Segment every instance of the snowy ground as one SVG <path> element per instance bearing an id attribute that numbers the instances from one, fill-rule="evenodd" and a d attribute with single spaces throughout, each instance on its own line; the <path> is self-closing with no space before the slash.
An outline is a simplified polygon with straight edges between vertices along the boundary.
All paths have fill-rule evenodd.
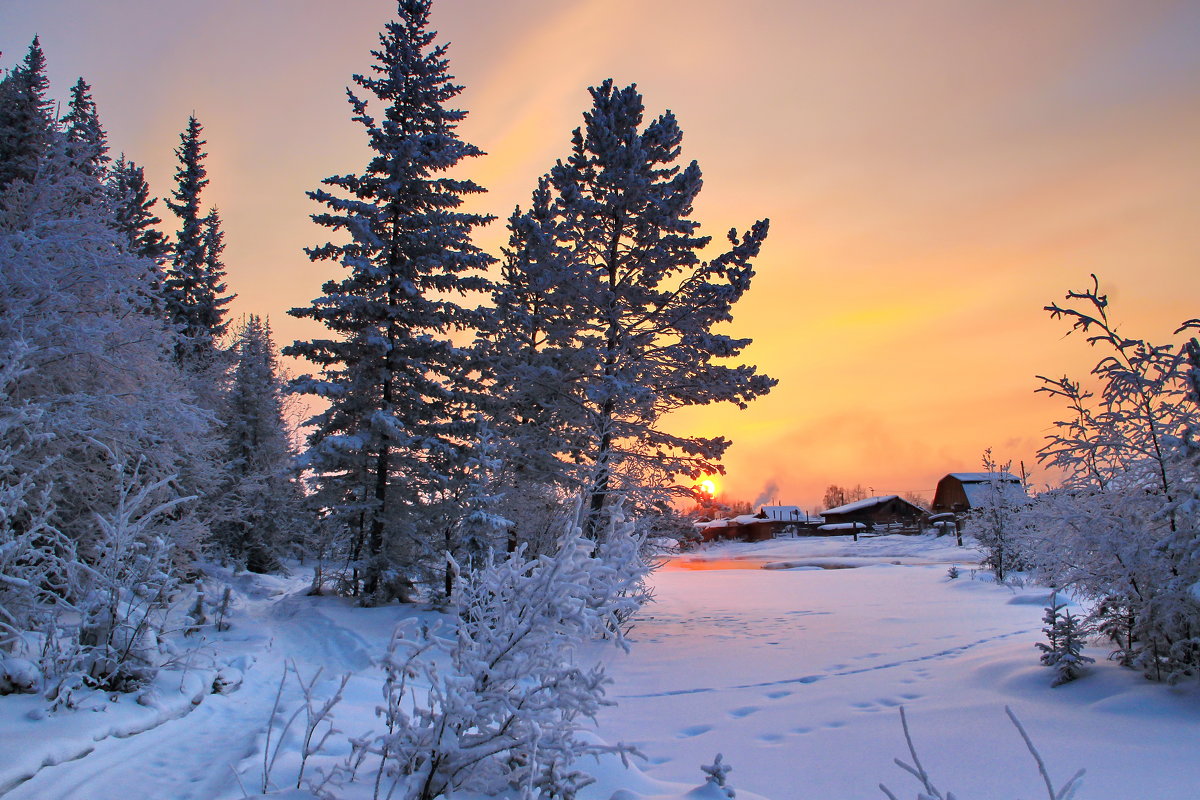
<path id="1" fill-rule="evenodd" d="M 677 558 L 656 575 L 657 598 L 635 625 L 631 655 L 607 654 L 616 705 L 601 714 L 598 736 L 637 745 L 648 758 L 635 770 L 585 763 L 600 779 L 581 800 L 679 798 L 703 781 L 699 767 L 723 752 L 739 798 L 838 800 L 883 797 L 876 785 L 885 781 L 900 797 L 915 797 L 916 785 L 891 762 L 907 755 L 896 708 L 905 705 L 920 754 L 940 787 L 964 799 L 1044 797 L 1033 761 L 1003 714 L 1007 704 L 1021 717 L 1059 783 L 1080 767 L 1088 769 L 1080 799 L 1141 798 L 1195 800 L 1200 784 L 1200 691 L 1156 685 L 1104 661 L 1104 649 L 1090 651 L 1098 662 L 1085 678 L 1051 690 L 1050 672 L 1036 663 L 1045 589 L 999 587 L 969 567 L 978 554 L 926 537 L 884 537 L 853 542 L 845 537 L 722 545 Z M 304 675 L 352 673 L 344 703 L 336 709 L 338 728 L 357 736 L 373 726 L 380 683 L 370 660 L 381 654 L 400 608 L 361 610 L 337 599 L 304 597 L 302 576 L 283 580 L 242 575 L 232 578 L 239 600 L 232 631 L 209 636 L 189 667 L 164 674 L 151 706 L 93 696 L 83 704 L 96 710 L 60 712 L 39 720 L 26 717 L 40 702 L 32 697 L 0 698 L 0 793 L 8 800 L 168 798 L 218 800 L 261 792 L 263 747 L 280 674 L 290 659 Z M 290 736 L 270 778 L 274 788 L 296 783 L 295 740 Z M 245 668 L 242 688 L 226 696 L 206 693 L 221 666 Z M 343 738 L 313 765 L 327 764 L 348 752 Z M 288 714 L 300 700 L 293 680 L 280 703 Z M 957 580 L 946 577 L 949 563 L 964 565 Z M 344 797 L 371 796 L 351 788 Z"/>

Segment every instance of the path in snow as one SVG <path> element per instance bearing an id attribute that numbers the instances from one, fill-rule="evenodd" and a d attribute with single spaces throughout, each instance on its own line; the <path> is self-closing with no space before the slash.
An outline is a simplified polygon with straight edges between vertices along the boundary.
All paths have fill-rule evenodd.
<path id="1" fill-rule="evenodd" d="M 134 736 L 105 738 L 80 758 L 43 768 L 33 777 L 4 795 L 5 800 L 47 800 L 51 798 L 86 798 L 90 800 L 130 800 L 132 787 L 136 797 L 178 800 L 202 800 L 243 796 L 233 770 L 249 757 L 259 755 L 285 663 L 292 661 L 306 678 L 322 667 L 326 676 L 363 670 L 371 665 L 370 646 L 358 633 L 334 622 L 319 608 L 329 601 L 304 596 L 301 592 L 270 594 L 251 584 L 248 593 L 239 596 L 241 611 L 231 632 L 217 635 L 224 659 L 242 652 L 252 660 L 241 687 L 230 695 L 209 695 L 189 713 Z M 288 682 L 280 707 L 290 710 L 300 701 L 293 681 Z M 251 794 L 261 789 L 261 769 L 252 769 L 242 780 Z"/>

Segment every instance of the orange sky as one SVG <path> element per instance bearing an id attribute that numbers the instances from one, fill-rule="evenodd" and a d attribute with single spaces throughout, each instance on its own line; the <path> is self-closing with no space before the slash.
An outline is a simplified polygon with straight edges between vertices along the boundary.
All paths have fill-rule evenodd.
<path id="1" fill-rule="evenodd" d="M 858 3 L 785 0 L 441 0 L 433 11 L 471 114 L 461 133 L 490 154 L 468 168 L 491 191 L 474 205 L 505 217 L 566 147 L 587 101 L 586 87 L 607 77 L 640 85 L 650 110 L 673 109 L 685 132 L 685 157 L 699 160 L 706 180 L 695 216 L 712 235 L 770 216 L 772 232 L 731 332 L 756 339 L 746 356 L 781 384 L 748 410 L 697 408 L 676 420 L 685 430 L 733 437 L 723 489 L 750 501 L 774 485 L 777 500 L 815 508 L 827 483 L 862 484 L 877 492 L 926 491 L 947 471 L 976 469 L 984 447 L 1033 468 L 1036 450 L 1060 408 L 1034 392 L 1037 374 L 1083 374 L 1092 354 L 1040 308 L 1098 272 L 1127 333 L 1161 339 L 1200 310 L 1200 224 L 1200 5 L 1190 2 L 932 0 Z M 81 74 L 90 81 L 114 146 L 144 164 L 156 193 L 168 193 L 177 136 L 193 109 L 207 128 L 211 185 L 205 198 L 223 211 L 235 312 L 268 313 L 281 343 L 315 333 L 284 312 L 314 298 L 329 266 L 309 264 L 300 249 L 319 240 L 304 193 L 329 174 L 362 169 L 365 144 L 342 99 L 351 72 L 365 70 L 376 33 L 395 8 L 385 0 L 106 0 L 0 0 L 0 47 L 6 67 L 21 57 L 33 33 L 41 34 L 56 97 Z M 494 252 L 506 236 L 495 224 L 480 241 Z"/>

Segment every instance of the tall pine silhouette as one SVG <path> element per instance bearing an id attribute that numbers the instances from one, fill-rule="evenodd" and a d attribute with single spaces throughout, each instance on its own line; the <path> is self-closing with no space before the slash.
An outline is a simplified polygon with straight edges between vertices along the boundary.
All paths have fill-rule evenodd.
<path id="1" fill-rule="evenodd" d="M 385 25 L 369 75 L 355 75 L 347 93 L 354 120 L 362 126 L 373 154 L 362 172 L 331 177 L 309 196 L 326 208 L 312 218 L 339 239 L 307 250 L 310 259 L 337 263 L 345 272 L 344 277 L 327 282 L 311 306 L 292 310 L 292 315 L 318 321 L 330 329 L 333 338 L 297 342 L 284 352 L 311 360 L 321 372 L 298 379 L 295 390 L 327 399 L 330 407 L 313 418 L 308 463 L 318 476 L 321 506 L 330 509 L 350 560 L 346 586 L 369 603 L 404 594 L 408 580 L 434 577 L 426 567 L 443 563 L 461 505 L 451 502 L 457 475 L 465 475 L 473 429 L 466 353 L 451 341 L 452 332 L 473 325 L 473 314 L 460 303 L 462 295 L 487 287 L 480 271 L 494 260 L 471 244 L 471 231 L 492 217 L 460 211 L 464 196 L 485 191 L 473 182 L 447 174 L 460 161 L 483 153 L 459 138 L 456 127 L 467 113 L 447 106 L 462 91 L 447 71 L 446 44 L 435 44 L 436 32 L 429 30 L 429 0 L 400 0 L 397 19 Z"/>
<path id="2" fill-rule="evenodd" d="M 209 183 L 203 162 L 206 156 L 201 124 L 193 114 L 181 136 L 181 143 L 175 152 L 179 163 L 175 173 L 176 187 L 166 205 L 178 218 L 180 223 L 163 287 L 165 309 L 168 319 L 179 331 L 175 354 L 180 363 L 199 370 L 211 364 L 219 341 L 226 331 L 225 307 L 234 297 L 225 293 L 224 268 L 220 258 L 223 247 L 219 218 L 214 211 L 202 213 L 201 193 Z"/>

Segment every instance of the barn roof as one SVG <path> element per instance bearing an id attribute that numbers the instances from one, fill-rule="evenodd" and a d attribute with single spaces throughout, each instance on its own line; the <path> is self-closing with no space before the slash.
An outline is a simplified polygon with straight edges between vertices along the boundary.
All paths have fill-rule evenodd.
<path id="1" fill-rule="evenodd" d="M 1000 480 L 995 488 L 990 481 L 963 483 L 963 489 L 970 508 L 977 508 L 988 503 L 990 494 L 994 489 L 998 489 L 1000 497 L 1009 502 L 1023 502 L 1026 498 L 1025 492 L 1019 481 Z"/>
<path id="2" fill-rule="evenodd" d="M 823 515 L 848 513 L 863 510 L 887 503 L 893 500 L 899 500 L 903 503 L 908 504 L 919 511 L 924 512 L 924 510 L 897 495 L 892 494 L 883 496 L 868 498 L 856 501 L 823 511 Z"/>
<path id="3" fill-rule="evenodd" d="M 952 477 L 958 480 L 962 483 L 984 483 L 996 480 L 1003 482 L 1015 482 L 1019 483 L 1020 479 L 1008 472 L 959 472 L 957 473 L 951 473 L 946 477 Z"/>

